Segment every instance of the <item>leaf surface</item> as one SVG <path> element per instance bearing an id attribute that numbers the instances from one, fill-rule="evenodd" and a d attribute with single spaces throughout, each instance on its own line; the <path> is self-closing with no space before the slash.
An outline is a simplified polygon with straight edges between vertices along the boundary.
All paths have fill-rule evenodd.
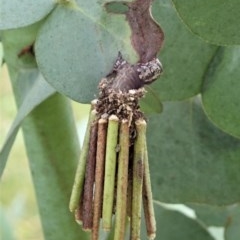
<path id="1" fill-rule="evenodd" d="M 182 213 L 164 208 L 158 204 L 154 204 L 155 213 L 157 225 L 157 228 L 156 239 L 161 240 L 177 240 L 181 239 L 188 240 L 213 240 L 213 238 L 203 226 L 198 222 L 194 219 L 189 218 L 182 214 Z M 146 235 L 147 234 L 145 234 L 142 239 L 148 239 Z M 145 227 L 146 226 L 141 227 L 144 229 Z"/>
<path id="2" fill-rule="evenodd" d="M 178 13 L 182 20 L 191 30 L 191 31 L 207 41 L 220 45 L 235 45 L 240 44 L 240 38 L 239 27 L 240 17 L 239 13 L 240 9 L 240 2 L 237 0 L 210 0 L 212 1 L 204 0 L 172 0 Z"/>
<path id="3" fill-rule="evenodd" d="M 1 1 L 0 16 L 1 16 L 0 21 L 0 30 L 13 29 L 14 29 L 26 26 L 34 23 L 41 20 L 42 19 L 52 10 L 55 5 L 56 2 L 53 0 L 42 0 L 38 3 L 37 1 L 33 0 L 22 0 L 20 1 L 16 0 L 12 0 L 10 1 Z"/>
<path id="4" fill-rule="evenodd" d="M 228 206 L 216 206 L 193 204 L 188 204 L 188 206 L 194 210 L 198 219 L 202 222 L 207 226 L 212 226 L 223 227 L 227 226 L 228 223 L 230 218 L 232 218 L 232 214 L 238 209 L 239 205 L 236 204 Z"/>
<path id="5" fill-rule="evenodd" d="M 215 204 L 215 205 L 226 204 L 232 204 L 238 202 L 240 198 L 240 191 L 239 187 L 240 177 L 239 173 L 240 169 L 240 143 L 239 139 L 229 136 L 214 126 L 207 118 L 203 112 L 200 104 L 196 98 L 193 102 L 189 101 L 174 103 L 165 103 L 163 114 L 150 117 L 147 135 L 148 139 L 149 157 L 154 197 L 156 199 L 163 202 L 181 203 L 185 202 Z"/>
<path id="6" fill-rule="evenodd" d="M 152 11 L 154 19 L 160 24 L 164 32 L 165 37 L 163 49 L 159 54 L 159 58 L 163 65 L 163 74 L 156 82 L 152 84 L 152 88 L 158 93 L 160 98 L 162 101 L 171 100 L 182 100 L 193 96 L 197 94 L 201 91 L 201 88 L 205 71 L 212 59 L 216 51 L 217 47 L 206 43 L 194 35 L 189 31 L 178 17 L 176 12 L 170 0 L 153 1 Z"/>
<path id="7" fill-rule="evenodd" d="M 3 47 L 1 41 L 0 43 L 0 71 L 2 66 L 1 65 L 2 65 L 3 57 Z"/>
<path id="8" fill-rule="evenodd" d="M 231 218 L 227 219 L 229 220 L 226 226 L 225 232 L 225 236 L 226 240 L 236 240 L 240 239 L 240 227 L 239 229 L 240 223 L 240 206 L 238 206 L 233 213 L 231 217 Z"/>
<path id="9" fill-rule="evenodd" d="M 205 78 L 204 86 L 202 92 L 203 103 L 204 109 L 209 118 L 220 128 L 230 134 L 240 138 L 240 106 L 239 102 L 240 78 L 240 67 L 239 69 L 240 61 L 240 47 L 230 47 L 226 48 L 220 48 L 213 62 L 207 72 Z"/>
<path id="10" fill-rule="evenodd" d="M 130 40 L 131 32 L 124 15 L 108 14 L 100 2 L 92 0 L 88 1 L 78 0 L 75 5 L 71 7 L 59 6 L 55 9 L 49 17 L 39 33 L 35 48 L 36 52 L 37 61 L 41 71 L 48 82 L 52 85 L 60 92 L 79 102 L 86 103 L 90 102 L 96 95 L 97 91 L 97 86 L 101 78 L 107 75 L 111 70 L 114 62 L 117 57 L 118 51 L 121 51 L 124 57 L 132 63 L 136 61 L 137 57 L 135 52 L 131 46 Z M 52 46 L 49 48 L 49 43 Z"/>
<path id="11" fill-rule="evenodd" d="M 70 104 L 66 98 L 59 94 L 55 94 L 40 105 L 30 114 L 23 125 L 23 131 L 26 148 L 38 203 L 44 234 L 46 240 L 65 240 L 80 239 L 85 240 L 89 239 L 87 234 L 83 233 L 81 229 L 75 221 L 73 215 L 69 211 L 68 206 L 71 190 L 73 183 L 76 166 L 79 156 L 79 144 Z"/>
<path id="12" fill-rule="evenodd" d="M 56 92 L 43 78 L 37 69 L 32 70 L 22 70 L 18 77 L 18 81 L 33 81 L 34 83 L 32 87 L 30 88 L 21 105 L 18 110 L 17 114 L 13 123 L 8 133 L 8 135 L 3 146 L 2 147 L 0 153 L 0 177 L 4 170 L 8 157 L 16 136 L 21 125 L 26 116 L 35 108 L 42 102 L 46 100 L 49 97 Z"/>
<path id="13" fill-rule="evenodd" d="M 151 89 L 153 88 L 146 86 L 147 93 L 146 93 L 145 97 L 140 100 L 140 107 L 142 111 L 146 114 L 156 113 L 160 113 L 162 112 L 163 108 L 162 104 L 156 92 Z"/>

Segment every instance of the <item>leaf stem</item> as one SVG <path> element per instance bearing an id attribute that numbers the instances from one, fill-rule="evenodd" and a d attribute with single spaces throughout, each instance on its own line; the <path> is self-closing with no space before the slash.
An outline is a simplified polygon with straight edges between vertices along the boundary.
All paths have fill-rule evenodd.
<path id="1" fill-rule="evenodd" d="M 92 110 L 89 115 L 88 123 L 82 148 L 76 172 L 75 177 L 74 183 L 71 195 L 69 206 L 69 208 L 71 212 L 75 211 L 76 210 L 81 200 L 83 188 L 83 183 L 84 181 L 86 164 L 88 151 L 89 147 L 90 135 L 90 128 L 93 121 L 95 120 L 96 116 L 96 111 L 94 110 Z"/>
<path id="2" fill-rule="evenodd" d="M 146 227 L 147 231 L 148 238 L 151 240 L 155 239 L 156 235 L 156 223 L 154 211 L 152 194 L 151 185 L 150 173 L 149 166 L 148 157 L 147 144 L 145 140 L 145 144 L 144 163 L 144 169 L 143 188 L 143 206 L 144 210 Z"/>
<path id="3" fill-rule="evenodd" d="M 124 239 L 126 223 L 127 198 L 128 175 L 128 171 L 129 149 L 129 130 L 128 121 L 126 120 L 122 120 L 120 129 L 119 140 L 120 150 L 118 158 L 118 169 L 117 190 L 116 210 L 115 229 L 114 240 L 120 240 Z"/>
<path id="4" fill-rule="evenodd" d="M 103 200 L 103 210 L 102 215 L 103 225 L 103 229 L 108 232 L 111 228 L 112 220 L 112 216 L 114 197 L 115 174 L 116 168 L 116 150 L 118 139 L 118 130 L 119 120 L 117 116 L 112 114 L 109 118 L 107 136 L 106 154 L 105 165 L 104 189 Z"/>
<path id="5" fill-rule="evenodd" d="M 132 205 L 132 212 L 131 233 L 131 240 L 140 240 L 140 233 L 141 215 L 142 193 L 144 164 L 143 163 L 145 148 L 146 123 L 144 119 L 140 119 L 135 122 L 135 123 L 137 135 L 134 145 L 134 152 L 133 173 L 133 184 Z"/>
<path id="6" fill-rule="evenodd" d="M 104 177 L 105 156 L 106 141 L 107 129 L 107 119 L 106 119 L 101 118 L 98 122 L 98 130 L 97 151 L 96 161 L 95 178 L 95 191 L 94 195 L 93 216 L 93 226 L 91 238 L 93 240 L 98 240 L 99 230 L 99 224 L 102 212 L 102 204 L 103 198 L 102 200 Z"/>

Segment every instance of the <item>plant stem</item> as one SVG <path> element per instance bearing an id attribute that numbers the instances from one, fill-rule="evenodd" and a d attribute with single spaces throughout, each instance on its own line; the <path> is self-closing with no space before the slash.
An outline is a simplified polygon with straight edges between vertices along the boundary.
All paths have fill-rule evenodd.
<path id="1" fill-rule="evenodd" d="M 82 225 L 82 203 L 83 205 L 82 201 L 81 201 L 78 206 L 75 210 L 75 218 L 76 222 L 80 225 Z"/>
<path id="2" fill-rule="evenodd" d="M 91 238 L 93 240 L 98 240 L 99 230 L 99 224 L 102 212 L 102 203 L 103 199 L 102 198 L 103 190 L 104 176 L 105 156 L 106 141 L 107 129 L 107 119 L 100 119 L 98 122 L 98 130 L 97 151 L 96 161 L 95 178 L 95 191 L 94 195 L 93 218 L 93 226 Z"/>
<path id="3" fill-rule="evenodd" d="M 116 168 L 116 149 L 118 138 L 118 130 L 119 120 L 117 116 L 112 114 L 109 118 L 108 128 L 107 135 L 106 156 L 105 163 L 105 170 L 104 185 L 103 206 L 102 218 L 103 220 L 103 228 L 105 231 L 109 231 L 111 227 L 113 206 L 114 196 L 115 174 Z"/>
<path id="4" fill-rule="evenodd" d="M 129 150 L 129 156 L 128 173 L 128 181 L 127 198 L 127 215 L 130 219 L 131 218 L 132 212 L 132 199 L 133 183 L 133 162 L 134 150 L 134 146 L 132 145 Z"/>
<path id="5" fill-rule="evenodd" d="M 156 223 L 154 211 L 152 194 L 151 185 L 150 173 L 149 166 L 148 157 L 147 144 L 145 141 L 144 165 L 144 169 L 143 188 L 143 206 L 144 210 L 146 227 L 149 240 L 150 239 L 151 240 L 155 239 L 156 233 Z"/>
<path id="6" fill-rule="evenodd" d="M 94 110 L 92 110 L 89 115 L 88 123 L 82 148 L 79 161 L 78 164 L 73 187 L 70 200 L 69 207 L 70 211 L 73 212 L 78 206 L 82 196 L 83 185 L 85 173 L 86 164 L 88 151 L 89 147 L 90 135 L 90 127 L 93 121 L 95 120 L 96 116 L 96 111 Z"/>
<path id="7" fill-rule="evenodd" d="M 94 121 L 91 126 L 90 131 L 90 139 L 89 146 L 88 157 L 86 165 L 86 169 L 84 186 L 83 197 L 82 220 L 83 222 L 83 229 L 88 231 L 92 229 L 93 223 L 93 194 L 95 175 L 96 158 L 97 140 L 97 132 L 98 128 L 97 121 Z"/>
<path id="8" fill-rule="evenodd" d="M 120 131 L 120 136 L 119 140 L 120 150 L 118 158 L 118 169 L 117 190 L 116 211 L 115 229 L 114 240 L 120 240 L 124 239 L 125 229 L 127 201 L 127 197 L 128 175 L 128 171 L 129 149 L 129 130 L 128 121 L 123 119 L 121 124 Z"/>
<path id="9" fill-rule="evenodd" d="M 132 205 L 132 209 L 131 236 L 131 240 L 140 240 L 140 234 L 141 214 L 142 194 L 143 176 L 143 172 L 144 166 L 143 162 L 145 149 L 145 140 L 146 128 L 146 124 L 145 120 L 141 119 L 140 119 L 135 122 L 136 127 L 137 135 L 134 146 L 134 152 L 133 173 L 133 184 Z"/>

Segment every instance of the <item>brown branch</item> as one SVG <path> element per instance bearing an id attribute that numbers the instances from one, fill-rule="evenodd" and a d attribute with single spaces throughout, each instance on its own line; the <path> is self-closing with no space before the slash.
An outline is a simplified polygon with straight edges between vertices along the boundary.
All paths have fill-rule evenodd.
<path id="1" fill-rule="evenodd" d="M 92 229 L 93 221 L 93 191 L 95 175 L 96 154 L 97 134 L 97 130 L 98 128 L 97 123 L 96 121 L 92 123 L 90 133 L 90 139 L 88 156 L 87 160 L 86 171 L 84 187 L 83 200 L 83 214 L 82 212 L 83 228 L 84 230 L 88 231 Z"/>
<path id="2" fill-rule="evenodd" d="M 81 198 L 78 206 L 75 210 L 75 220 L 78 224 L 82 225 L 82 214 L 83 202 L 83 198 Z"/>
<path id="3" fill-rule="evenodd" d="M 107 130 L 107 119 L 100 119 L 98 122 L 98 129 L 97 150 L 96 163 L 95 176 L 95 180 L 96 178 L 95 185 L 94 201 L 93 212 L 93 224 L 91 240 L 98 240 L 99 228 L 99 224 L 102 212 L 103 191 L 104 177 L 105 157 L 106 140 Z"/>

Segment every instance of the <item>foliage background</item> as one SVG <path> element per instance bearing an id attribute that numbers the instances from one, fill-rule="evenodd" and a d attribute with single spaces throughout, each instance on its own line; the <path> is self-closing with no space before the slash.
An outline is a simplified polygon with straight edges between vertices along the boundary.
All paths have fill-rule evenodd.
<path id="1" fill-rule="evenodd" d="M 180 236 L 184 239 L 213 239 L 206 230 L 207 226 L 220 226 L 225 228 L 224 236 L 226 240 L 238 240 L 240 236 L 239 224 L 240 178 L 240 121 L 239 88 L 240 39 L 238 29 L 240 2 L 236 0 L 227 1 L 221 0 L 203 1 L 157 0 L 153 6 L 153 15 L 163 28 L 166 35 L 166 43 L 160 54 L 160 58 L 164 64 L 165 73 L 153 86 L 155 94 L 151 92 L 145 102 L 145 109 L 155 112 L 162 110 L 159 98 L 163 101 L 163 114 L 150 116 L 148 135 L 148 142 L 150 157 L 154 198 L 158 201 L 176 203 L 188 203 L 196 212 L 197 220 L 192 220 L 155 203 L 159 228 L 166 226 L 160 233 L 161 238 L 174 239 Z M 130 30 L 121 14 L 108 14 L 97 1 L 43 1 L 40 9 L 33 4 L 29 4 L 30 0 L 23 0 L 20 5 L 18 1 L 12 1 L 10 5 L 5 2 L 0 9 L 0 20 L 1 38 L 4 44 L 5 53 L 4 58 L 8 65 L 14 94 L 19 110 L 8 139 L 1 152 L 0 171 L 3 172 L 8 153 L 20 125 L 23 129 L 32 177 L 34 184 L 46 239 L 60 239 L 64 236 L 58 230 L 66 231 L 70 240 L 80 235 L 83 239 L 87 238 L 77 227 L 66 208 L 76 163 L 79 153 L 79 145 L 69 102 L 66 98 L 59 94 L 54 94 L 56 90 L 79 102 L 88 102 L 94 95 L 99 78 L 107 73 L 116 57 L 116 52 L 120 49 L 129 61 L 133 62 L 137 59 L 130 43 Z M 25 171 L 26 161 L 20 166 L 18 159 L 13 162 L 14 151 L 7 166 L 12 165 L 13 173 L 7 168 L 2 181 L 1 200 L 4 206 L 8 200 L 11 207 L 4 208 L 1 215 L 2 225 L 7 230 L 14 227 L 12 220 L 7 224 L 4 220 L 13 209 L 15 220 L 20 214 L 24 201 L 30 212 L 34 197 L 33 193 L 25 200 L 13 187 L 25 186 Z M 5 84 L 2 80 L 1 97 L 1 125 L 3 125 L 1 145 L 6 134 L 7 119 L 17 113 L 8 102 L 9 96 L 5 95 Z M 25 47 L 32 43 L 36 38 L 35 49 L 37 64 L 31 53 L 19 58 L 19 52 Z M 12 176 L 15 183 L 7 185 L 7 176 Z M 15 192 L 17 197 L 7 196 L 4 191 Z M 80 109 L 76 111 L 82 117 L 84 110 Z M 61 164 L 67 157 L 68 165 Z M 85 71 L 94 65 L 94 71 Z M 63 146 L 60 142 L 63 136 L 65 141 Z M 22 153 L 15 153 L 19 159 Z M 13 239 L 9 230 L 8 238 Z M 32 10 L 26 12 L 26 6 Z M 23 125 L 22 120 L 28 115 Z M 54 43 L 50 48 L 48 43 Z M 22 17 L 21 12 L 27 13 Z"/>

